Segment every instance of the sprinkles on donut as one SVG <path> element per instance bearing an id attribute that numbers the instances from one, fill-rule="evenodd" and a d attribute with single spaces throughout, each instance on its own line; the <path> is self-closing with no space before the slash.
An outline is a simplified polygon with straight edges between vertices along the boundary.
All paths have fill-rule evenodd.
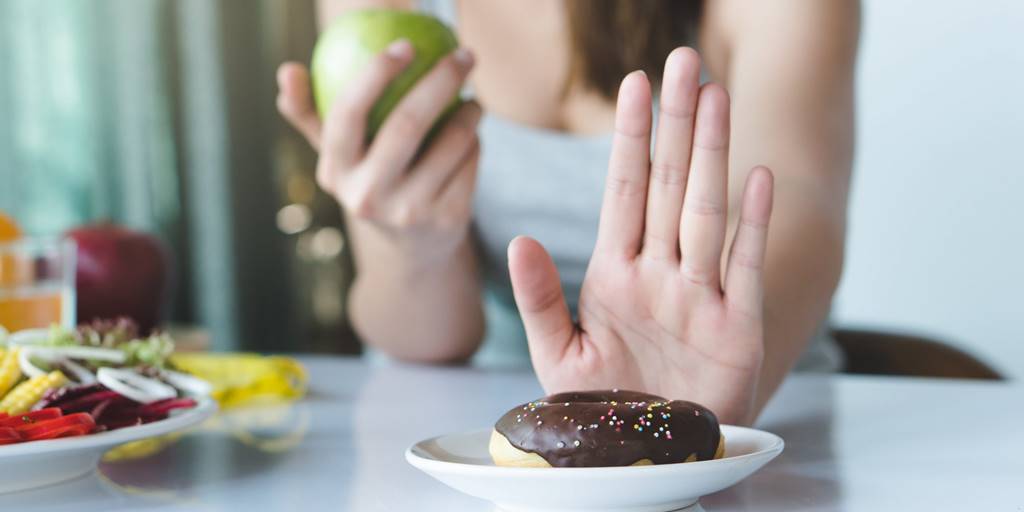
<path id="1" fill-rule="evenodd" d="M 496 465 L 526 467 L 594 467 L 663 464 L 709 460 L 721 457 L 724 451 L 724 442 L 717 419 L 711 411 L 696 403 L 668 399 L 647 393 L 614 389 L 608 390 L 558 393 L 514 407 L 498 420 L 491 435 L 489 450 Z"/>

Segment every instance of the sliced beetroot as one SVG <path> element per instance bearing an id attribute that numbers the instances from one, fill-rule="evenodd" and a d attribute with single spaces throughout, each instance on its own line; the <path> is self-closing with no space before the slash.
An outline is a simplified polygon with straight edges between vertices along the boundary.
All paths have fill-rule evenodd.
<path id="1" fill-rule="evenodd" d="M 182 407 L 187 407 L 187 404 L 176 399 L 146 405 L 117 403 L 108 404 L 96 419 L 97 423 L 103 425 L 110 430 L 158 421 L 167 418 L 167 411 Z"/>
<path id="2" fill-rule="evenodd" d="M 91 411 L 89 411 L 90 415 L 98 422 L 100 421 L 106 409 L 113 403 L 114 399 L 110 398 L 102 401 L 95 405 Z"/>
<path id="3" fill-rule="evenodd" d="M 190 398 L 174 398 L 162 400 L 141 406 L 139 409 L 140 416 L 166 416 L 171 410 L 182 408 L 190 408 L 196 406 L 196 401 Z"/>
<path id="4" fill-rule="evenodd" d="M 170 398 L 146 404 L 142 404 L 124 396 L 100 384 L 61 388 L 47 393 L 44 397 L 33 409 L 37 410 L 49 407 L 59 409 L 63 414 L 88 413 L 96 421 L 96 431 L 113 430 L 158 421 L 166 418 L 171 411 L 182 408 L 190 408 L 196 406 L 196 401 L 190 398 Z"/>
<path id="5" fill-rule="evenodd" d="M 35 410 L 51 407 L 58 407 L 62 404 L 90 394 L 96 392 L 108 390 L 105 386 L 97 383 L 88 385 L 56 388 L 47 392 L 40 401 L 32 408 Z"/>
<path id="6" fill-rule="evenodd" d="M 115 391 L 106 390 L 99 391 L 67 401 L 63 402 L 57 405 L 66 413 L 83 412 L 91 410 L 98 404 L 105 401 L 120 398 L 127 400 Z"/>

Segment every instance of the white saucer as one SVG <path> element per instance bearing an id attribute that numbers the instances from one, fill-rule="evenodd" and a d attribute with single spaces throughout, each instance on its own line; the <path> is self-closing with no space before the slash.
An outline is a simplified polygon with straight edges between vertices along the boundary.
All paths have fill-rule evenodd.
<path id="1" fill-rule="evenodd" d="M 405 452 L 409 463 L 440 481 L 464 493 L 493 502 L 502 510 L 520 512 L 589 511 L 618 512 L 663 512 L 683 509 L 696 503 L 699 498 L 734 485 L 760 468 L 782 452 L 785 443 L 780 437 L 764 431 L 734 426 L 721 426 L 726 442 L 725 456 L 719 460 L 649 466 L 582 468 L 515 468 L 495 466 L 487 452 L 491 429 L 436 437 L 416 443 Z"/>
<path id="2" fill-rule="evenodd" d="M 200 423 L 212 415 L 217 409 L 216 403 L 210 398 L 196 398 L 197 405 L 191 409 L 172 411 L 171 416 L 166 419 L 147 424 L 100 433 L 74 437 L 30 442 L 0 446 L 0 493 L 25 490 L 70 480 L 94 470 L 103 454 L 111 448 L 124 443 L 162 435 L 185 429 Z"/>

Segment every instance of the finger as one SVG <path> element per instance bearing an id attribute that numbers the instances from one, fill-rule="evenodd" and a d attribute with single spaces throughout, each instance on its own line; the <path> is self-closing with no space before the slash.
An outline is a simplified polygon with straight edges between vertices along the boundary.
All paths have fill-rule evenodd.
<path id="1" fill-rule="evenodd" d="M 407 40 L 401 39 L 392 43 L 380 54 L 374 57 L 361 76 L 346 87 L 334 102 L 324 121 L 323 142 L 325 151 L 329 153 L 333 160 L 344 166 L 351 166 L 362 159 L 366 142 L 367 124 L 369 114 L 374 105 L 385 89 L 411 62 L 414 54 L 413 46 Z"/>
<path id="2" fill-rule="evenodd" d="M 567 350 L 573 337 L 575 328 L 564 298 L 557 270 L 551 258 L 543 247 L 535 240 L 521 236 L 512 240 L 508 248 L 509 268 L 514 296 L 525 328 L 531 356 L 534 360 L 559 361 Z"/>
<path id="3" fill-rule="evenodd" d="M 400 195 L 411 201 L 432 201 L 439 195 L 440 191 L 449 180 L 459 170 L 460 165 L 477 146 L 476 127 L 482 115 L 482 110 L 476 102 L 471 101 L 461 106 L 457 112 L 445 124 L 442 130 L 432 142 L 426 152 L 411 168 L 401 187 Z"/>
<path id="4" fill-rule="evenodd" d="M 767 235 L 773 200 L 773 174 L 767 167 L 756 167 L 750 172 L 745 185 L 739 221 L 727 264 L 725 280 L 725 294 L 728 304 L 747 315 L 760 317 L 763 309 L 763 271 L 767 242 Z"/>
<path id="5" fill-rule="evenodd" d="M 292 126 L 298 130 L 315 150 L 319 151 L 321 132 L 321 121 L 315 109 L 311 98 L 309 74 L 305 67 L 301 64 L 293 62 L 286 62 L 279 67 L 277 73 L 277 79 L 279 90 L 276 100 L 277 108 L 282 115 Z"/>
<path id="6" fill-rule="evenodd" d="M 639 251 L 643 231 L 644 215 L 650 154 L 651 98 L 650 84 L 644 72 L 636 71 L 627 75 L 620 86 L 616 109 L 615 132 L 601 211 L 596 249 L 631 258 Z"/>
<path id="7" fill-rule="evenodd" d="M 678 48 L 669 55 L 666 61 L 662 85 L 655 148 L 648 191 L 643 254 L 658 259 L 676 259 L 679 253 L 679 224 L 690 159 L 690 153 L 699 88 L 700 70 L 700 59 L 697 52 L 689 48 Z"/>
<path id="8" fill-rule="evenodd" d="M 720 293 L 721 288 L 720 269 L 727 220 L 726 216 L 729 137 L 729 99 L 725 89 L 715 84 L 709 84 L 702 87 L 698 99 L 691 160 L 680 222 L 681 271 L 686 279 Z"/>
<path id="9" fill-rule="evenodd" d="M 397 179 L 408 166 L 429 130 L 460 89 L 473 64 L 472 53 L 460 47 L 439 61 L 399 102 L 386 118 L 369 151 L 368 158 L 376 163 L 381 172 L 389 179 Z"/>

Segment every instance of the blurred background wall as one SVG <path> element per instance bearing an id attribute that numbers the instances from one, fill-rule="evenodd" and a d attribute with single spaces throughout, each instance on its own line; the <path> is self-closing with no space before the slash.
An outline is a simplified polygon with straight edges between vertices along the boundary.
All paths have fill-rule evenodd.
<path id="1" fill-rule="evenodd" d="M 206 326 L 214 348 L 265 350 L 357 350 L 343 319 L 344 288 L 348 278 L 337 207 L 317 191 L 312 179 L 314 157 L 304 141 L 284 126 L 274 108 L 276 65 L 287 59 L 308 59 L 315 35 L 312 1 L 247 0 L 1 0 L 0 11 L 0 209 L 13 214 L 29 233 L 52 234 L 89 221 L 106 219 L 157 234 L 167 242 L 176 261 L 177 289 L 171 311 L 172 322 Z"/>
<path id="2" fill-rule="evenodd" d="M 1024 377 L 1024 35 L 1024 3 L 1014 0 L 957 1 L 868 0 L 864 3 L 862 44 L 858 74 L 858 135 L 846 265 L 834 310 L 834 319 L 843 325 L 872 326 L 893 330 L 929 334 L 970 350 L 1013 377 Z"/>
<path id="3" fill-rule="evenodd" d="M 343 321 L 344 289 L 351 276 L 336 206 L 314 189 L 312 152 L 280 120 L 274 110 L 274 68 L 285 59 L 307 61 L 315 38 L 311 0 L 0 0 L 0 209 L 15 213 L 31 232 L 56 232 L 92 219 L 107 218 L 160 234 L 174 249 L 180 280 L 173 309 L 174 321 L 208 326 L 215 347 L 269 350 L 356 350 L 354 339 Z M 1014 0 L 956 1 L 866 0 L 858 81 L 858 142 L 846 270 L 833 313 L 838 324 L 931 334 L 972 351 L 1011 375 L 1024 376 L 1024 213 L 1024 96 L 1024 55 L 1019 28 L 1024 25 L 1024 4 Z"/>

